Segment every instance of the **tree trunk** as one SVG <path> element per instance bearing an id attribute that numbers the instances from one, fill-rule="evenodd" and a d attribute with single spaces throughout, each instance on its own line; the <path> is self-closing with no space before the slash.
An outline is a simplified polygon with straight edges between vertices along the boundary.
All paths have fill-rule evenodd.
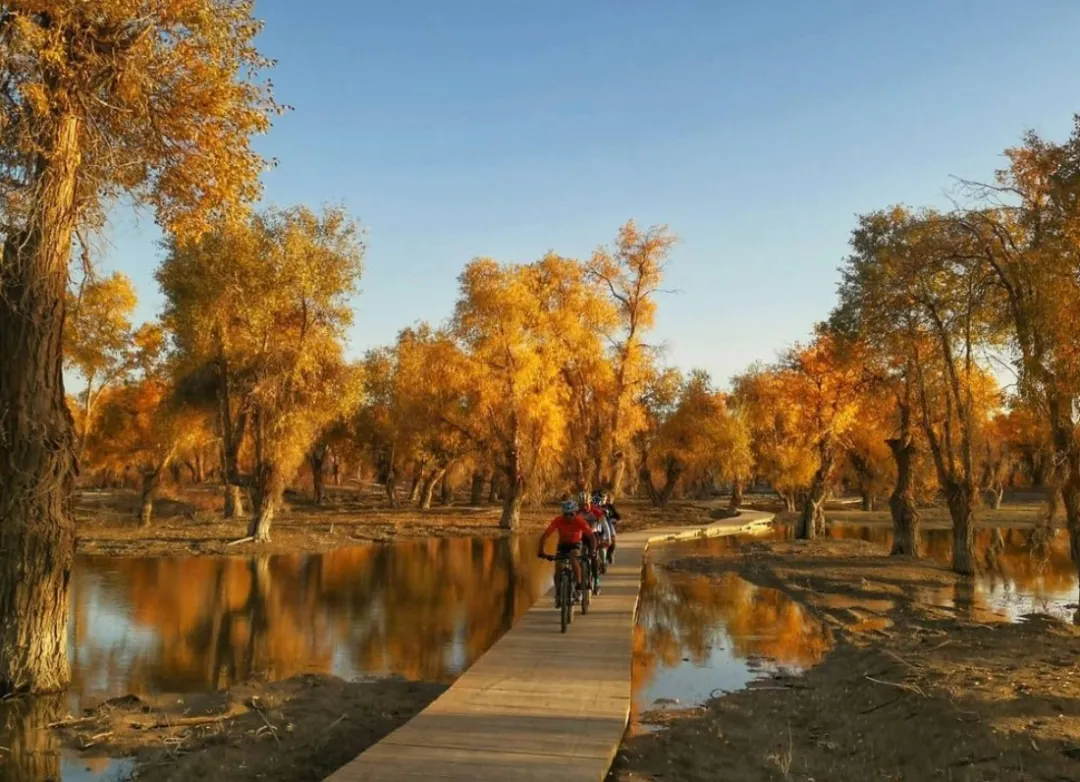
<path id="1" fill-rule="evenodd" d="M 284 492 L 284 482 L 278 477 L 279 473 L 273 465 L 268 463 L 262 463 L 257 469 L 255 500 L 253 504 L 253 516 L 249 526 L 248 535 L 254 538 L 256 543 L 270 542 L 272 523 Z"/>
<path id="2" fill-rule="evenodd" d="M 796 538 L 801 539 L 811 540 L 824 532 L 824 505 L 828 492 L 829 482 L 834 462 L 834 448 L 831 442 L 826 441 L 819 445 L 819 465 L 813 476 L 800 519 L 796 529 Z"/>
<path id="3" fill-rule="evenodd" d="M 620 450 L 615 453 L 613 461 L 610 493 L 613 499 L 621 498 L 622 494 L 626 471 L 626 457 L 625 452 Z"/>
<path id="4" fill-rule="evenodd" d="M 733 511 L 737 511 L 741 508 L 743 501 L 744 486 L 742 479 L 738 479 L 733 482 L 731 492 L 728 508 Z"/>
<path id="5" fill-rule="evenodd" d="M 236 518 L 244 512 L 243 495 L 241 486 L 233 483 L 226 484 L 226 493 L 225 518 Z"/>
<path id="6" fill-rule="evenodd" d="M 322 505 L 325 501 L 325 469 L 328 450 L 326 445 L 316 444 L 308 454 L 308 460 L 312 475 L 313 487 L 313 500 L 316 505 Z"/>
<path id="7" fill-rule="evenodd" d="M 174 484 L 178 486 L 181 484 L 182 474 L 182 465 L 176 462 L 169 464 L 169 470 Z"/>
<path id="8" fill-rule="evenodd" d="M 388 499 L 389 503 L 392 508 L 397 508 L 398 506 L 396 491 L 397 476 L 395 468 L 391 467 L 386 476 L 384 482 L 384 489 Z"/>
<path id="9" fill-rule="evenodd" d="M 863 489 L 861 492 L 861 509 L 865 512 L 871 512 L 875 510 L 876 504 L 876 499 L 873 493 L 867 489 Z"/>
<path id="10" fill-rule="evenodd" d="M 444 473 L 440 489 L 440 502 L 442 506 L 451 506 L 453 498 L 453 493 L 448 474 Z"/>
<path id="11" fill-rule="evenodd" d="M 153 513 L 153 504 L 156 492 L 160 470 L 146 470 L 142 473 L 141 500 L 139 517 L 141 528 L 147 528 L 151 525 Z"/>
<path id="12" fill-rule="evenodd" d="M 432 504 L 435 487 L 442 478 L 446 471 L 446 467 L 436 468 L 436 469 L 422 480 L 419 501 L 419 507 L 424 510 L 430 509 Z"/>
<path id="13" fill-rule="evenodd" d="M 973 512 L 975 493 L 974 487 L 954 481 L 945 486 L 946 498 L 953 524 L 953 544 L 952 569 L 957 573 L 964 575 L 974 575 L 974 543 Z"/>
<path id="14" fill-rule="evenodd" d="M 889 502 L 893 525 L 893 541 L 891 555 L 919 556 L 919 514 L 914 502 L 913 479 L 913 462 L 916 451 L 914 443 L 910 435 L 910 409 L 906 413 L 901 411 L 902 424 L 900 437 L 887 441 L 896 464 L 897 472 L 897 481 Z"/>
<path id="15" fill-rule="evenodd" d="M 482 505 L 484 488 L 486 482 L 484 472 L 476 470 L 473 474 L 470 490 L 470 506 L 476 507 Z"/>
<path id="16" fill-rule="evenodd" d="M 422 486 L 423 472 L 425 466 L 423 462 L 418 462 L 413 473 L 408 499 L 409 503 L 418 503 Z"/>
<path id="17" fill-rule="evenodd" d="M 990 501 L 991 509 L 996 511 L 1001 509 L 1003 501 L 1004 489 L 1004 485 L 1000 483 L 990 489 Z"/>
<path id="18" fill-rule="evenodd" d="M 7 228 L 0 264 L 0 585 L 0 695 L 18 691 L 45 692 L 63 689 L 70 680 L 67 639 L 69 589 L 75 539 L 69 499 L 77 468 L 72 417 L 67 408 L 62 376 L 64 309 L 73 226 L 76 175 L 81 162 L 78 141 L 79 122 L 75 116 L 57 116 L 55 137 L 35 162 L 24 231 Z"/>
<path id="19" fill-rule="evenodd" d="M 515 451 L 511 451 L 508 455 L 505 469 L 506 485 L 500 522 L 500 528 L 513 531 L 518 529 L 520 517 L 520 510 L 524 496 L 524 483 L 519 468 L 519 460 Z"/>
<path id="20" fill-rule="evenodd" d="M 222 438 L 222 467 L 225 483 L 225 495 L 224 518 L 240 518 L 244 513 L 240 490 L 239 463 L 239 452 L 243 440 L 247 419 L 246 413 L 239 414 L 234 422 L 232 407 L 232 397 L 228 367 L 223 357 L 218 359 L 218 415 Z"/>
<path id="21" fill-rule="evenodd" d="M 498 474 L 497 472 L 492 474 L 489 486 L 488 503 L 493 504 L 501 500 L 502 494 L 500 487 Z"/>
<path id="22" fill-rule="evenodd" d="M 523 500 L 523 496 L 518 486 L 511 484 L 503 498 L 503 506 L 500 518 L 500 528 L 507 530 L 514 531 L 518 529 L 520 517 L 520 510 Z"/>
<path id="23" fill-rule="evenodd" d="M 255 431 L 255 462 L 253 515 L 249 527 L 248 533 L 257 543 L 270 542 L 272 523 L 283 496 L 285 487 L 284 477 L 266 450 L 264 422 L 261 412 L 256 410 L 254 415 Z"/>

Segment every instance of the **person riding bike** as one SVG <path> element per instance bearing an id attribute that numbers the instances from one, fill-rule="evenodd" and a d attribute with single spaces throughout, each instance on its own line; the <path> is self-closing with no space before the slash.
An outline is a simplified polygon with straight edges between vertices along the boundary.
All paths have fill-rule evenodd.
<path id="1" fill-rule="evenodd" d="M 590 513 L 589 517 L 592 530 L 597 540 L 597 545 L 592 552 L 593 593 L 600 595 L 600 577 L 607 550 L 612 543 L 614 534 L 611 525 L 602 511 L 599 516 Z"/>
<path id="2" fill-rule="evenodd" d="M 611 497 L 602 491 L 597 491 L 593 493 L 592 502 L 603 510 L 611 528 L 611 537 L 610 544 L 607 548 L 606 557 L 607 564 L 613 564 L 616 545 L 617 529 L 617 522 L 621 521 L 621 517 L 614 505 L 611 501 Z"/>
<path id="3" fill-rule="evenodd" d="M 576 587 L 580 589 L 582 580 L 581 573 L 580 557 L 583 540 L 587 541 L 592 549 L 596 548 L 597 540 L 590 525 L 578 511 L 578 504 L 573 501 L 565 501 L 562 505 L 562 514 L 553 519 L 542 535 L 538 545 L 538 558 L 547 558 L 544 551 L 546 540 L 554 534 L 558 535 L 556 556 L 568 555 Z M 560 607 L 558 601 L 558 594 L 556 589 L 556 607 Z"/>

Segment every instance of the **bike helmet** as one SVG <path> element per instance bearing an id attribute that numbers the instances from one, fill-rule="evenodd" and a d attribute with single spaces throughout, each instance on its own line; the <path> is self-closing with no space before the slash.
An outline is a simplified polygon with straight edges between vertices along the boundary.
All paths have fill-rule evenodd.
<path id="1" fill-rule="evenodd" d="M 562 503 L 562 511 L 563 515 L 568 516 L 575 514 L 578 510 L 578 504 L 572 500 L 567 500 Z"/>
<path id="2" fill-rule="evenodd" d="M 577 498 L 578 505 L 582 508 L 587 508 L 590 503 L 590 499 L 587 492 L 581 491 Z"/>
<path id="3" fill-rule="evenodd" d="M 605 497 L 605 492 L 597 490 L 593 492 L 592 497 L 592 502 L 598 505 L 603 505 Z"/>

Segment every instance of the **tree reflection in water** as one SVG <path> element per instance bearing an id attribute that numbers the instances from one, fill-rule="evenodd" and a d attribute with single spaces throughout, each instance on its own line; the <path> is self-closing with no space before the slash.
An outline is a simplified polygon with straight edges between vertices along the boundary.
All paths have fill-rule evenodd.
<path id="1" fill-rule="evenodd" d="M 253 675 L 275 679 L 311 672 L 356 676 L 393 674 L 416 680 L 447 681 L 483 653 L 538 596 L 544 585 L 543 564 L 530 555 L 536 542 L 519 539 L 436 539 L 388 545 L 370 545 L 322 554 L 245 558 L 80 558 L 75 575 L 72 626 L 75 695 L 111 696 L 131 692 L 181 692 L 224 688 Z"/>
<path id="2" fill-rule="evenodd" d="M 1073 609 L 1078 597 L 1078 582 L 1076 570 L 1070 559 L 1068 531 L 1052 530 L 1048 535 L 1031 528 L 978 528 L 975 533 L 978 572 L 974 579 L 963 581 L 947 589 L 928 589 L 919 597 L 933 604 L 957 608 L 967 617 L 981 621 L 1015 621 L 1027 613 L 1046 613 L 1068 621 L 1073 621 Z M 888 547 L 891 543 L 891 530 L 885 527 L 844 524 L 830 524 L 827 534 L 834 539 L 861 539 Z M 920 537 L 924 556 L 945 565 L 951 562 L 952 534 L 951 529 L 924 529 Z"/>
<path id="3" fill-rule="evenodd" d="M 756 676 L 755 667 L 801 670 L 820 661 L 830 645 L 824 626 L 777 590 L 759 588 L 731 573 L 713 577 L 666 571 L 650 564 L 645 567 L 634 641 L 634 714 L 649 708 L 660 699 L 678 700 L 681 705 L 706 699 L 712 690 L 740 687 Z"/>

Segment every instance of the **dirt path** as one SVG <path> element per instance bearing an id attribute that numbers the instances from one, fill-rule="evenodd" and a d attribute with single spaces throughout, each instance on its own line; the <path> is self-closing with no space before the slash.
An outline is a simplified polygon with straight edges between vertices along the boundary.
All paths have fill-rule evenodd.
<path id="1" fill-rule="evenodd" d="M 881 547 L 859 541 L 824 541 L 810 544 L 753 542 L 726 554 L 682 558 L 669 564 L 673 569 L 711 575 L 733 571 L 758 585 L 780 589 L 830 626 L 836 646 L 822 663 L 800 678 L 779 677 L 689 711 L 650 716 L 650 722 L 665 721 L 667 729 L 626 739 L 610 779 L 618 782 L 716 780 L 865 782 L 869 780 L 948 780 L 955 782 L 1080 779 L 1080 628 L 1039 617 L 1019 624 L 991 623 L 970 583 L 934 564 L 889 558 Z"/>

